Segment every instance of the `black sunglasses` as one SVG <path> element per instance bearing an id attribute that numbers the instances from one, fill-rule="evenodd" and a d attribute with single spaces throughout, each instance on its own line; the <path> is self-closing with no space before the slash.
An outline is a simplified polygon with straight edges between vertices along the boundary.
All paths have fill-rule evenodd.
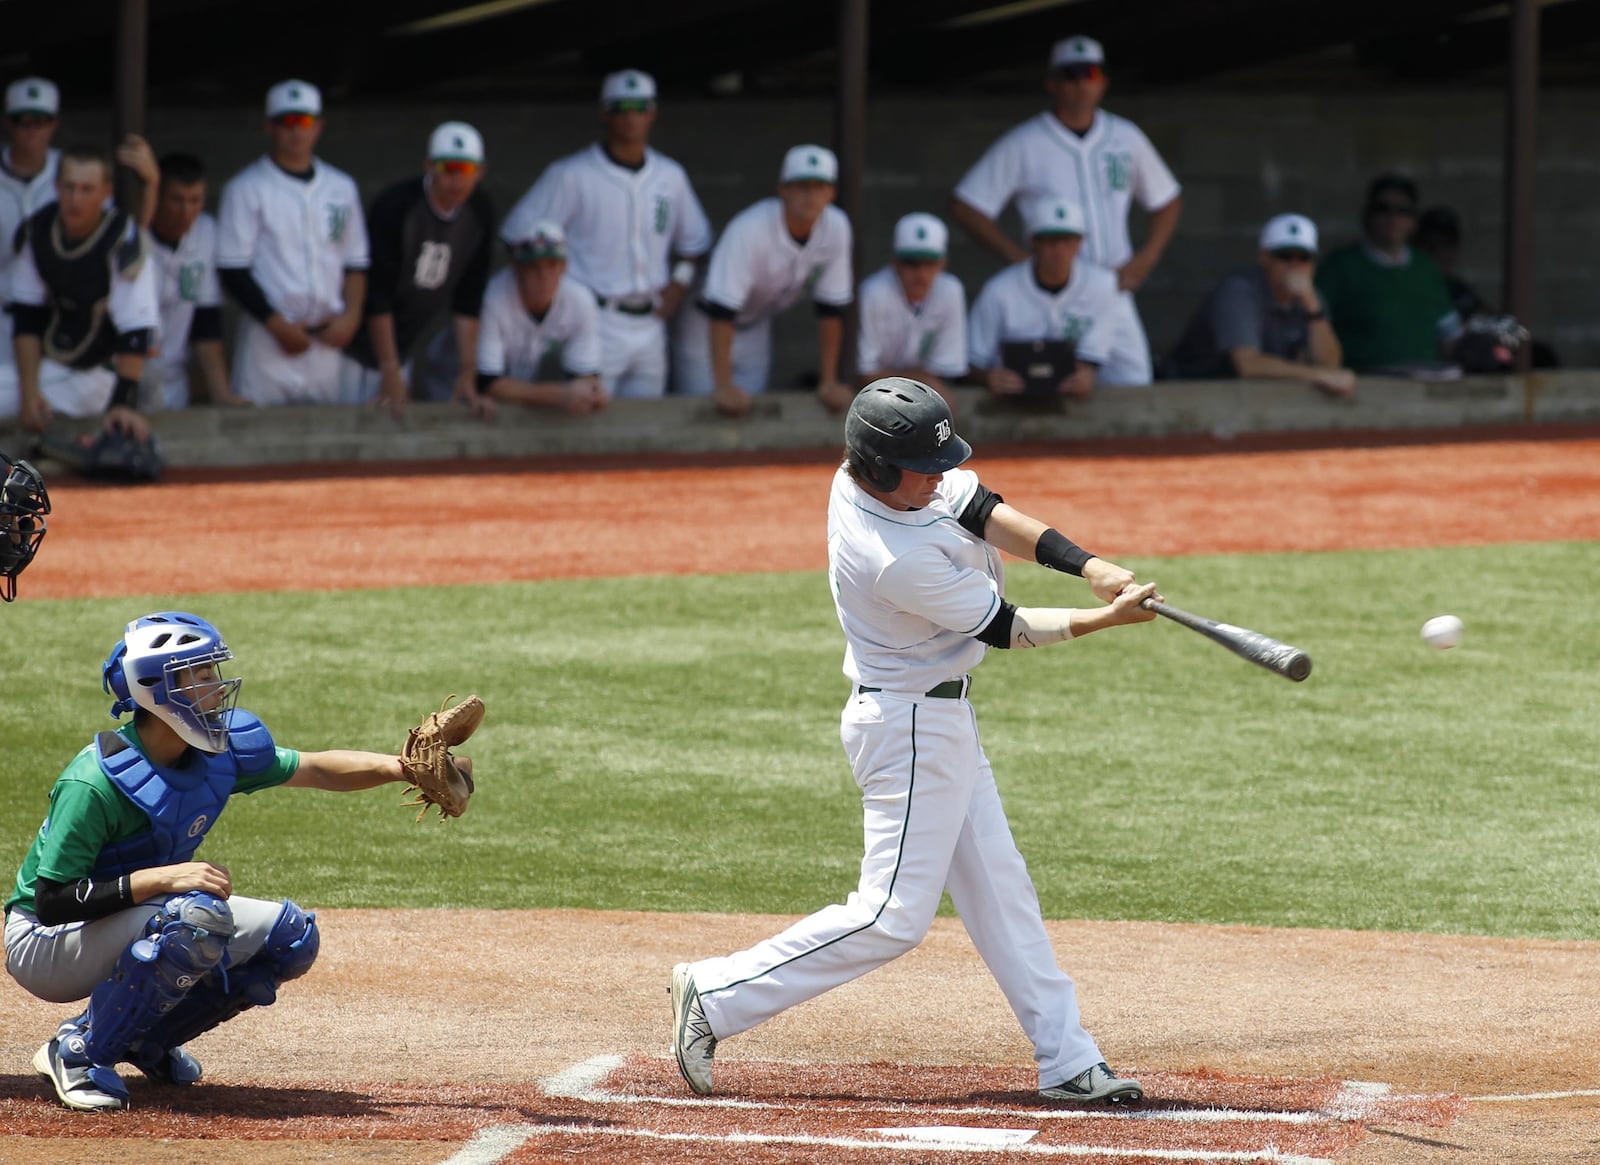
<path id="1" fill-rule="evenodd" d="M 1268 252 L 1275 259 L 1286 262 L 1313 262 L 1315 257 L 1314 253 L 1303 249 L 1295 248 L 1279 248 Z"/>
<path id="2" fill-rule="evenodd" d="M 1372 204 L 1369 208 L 1370 213 L 1412 217 L 1417 213 L 1414 205 L 1406 203 L 1386 202 L 1380 201 Z"/>
<path id="3" fill-rule="evenodd" d="M 14 126 L 31 127 L 37 127 L 52 123 L 56 119 L 51 115 L 40 113 L 19 113 L 8 115 L 8 122 Z"/>
<path id="4" fill-rule="evenodd" d="M 1103 74 L 1102 66 L 1095 64 L 1070 64 L 1057 67 L 1055 71 L 1056 76 L 1070 80 L 1098 80 Z"/>

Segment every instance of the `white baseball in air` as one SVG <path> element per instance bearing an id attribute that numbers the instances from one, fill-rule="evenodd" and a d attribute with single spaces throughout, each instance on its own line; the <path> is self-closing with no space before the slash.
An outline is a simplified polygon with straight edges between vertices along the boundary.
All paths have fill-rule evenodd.
<path id="1" fill-rule="evenodd" d="M 1463 632 L 1463 624 L 1461 619 L 1453 615 L 1441 615 L 1429 619 L 1422 625 L 1421 634 L 1423 640 L 1433 647 L 1442 650 L 1453 648 L 1460 643 Z"/>

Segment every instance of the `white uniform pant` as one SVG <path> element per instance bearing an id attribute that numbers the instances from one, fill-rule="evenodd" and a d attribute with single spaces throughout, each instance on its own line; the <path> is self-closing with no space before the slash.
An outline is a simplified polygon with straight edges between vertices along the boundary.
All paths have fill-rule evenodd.
<path id="1" fill-rule="evenodd" d="M 28 911 L 16 908 L 6 915 L 5 943 L 7 971 L 26 991 L 47 1002 L 68 1003 L 87 998 L 98 985 L 110 978 L 120 956 L 136 940 L 145 936 L 147 923 L 169 896 L 163 896 L 94 921 L 44 926 Z M 238 966 L 258 953 L 283 910 L 283 900 L 267 901 L 235 895 L 227 899 L 237 929 L 227 948 L 227 966 Z"/>
<path id="2" fill-rule="evenodd" d="M 146 412 L 182 409 L 188 407 L 190 395 L 189 377 L 185 350 L 184 359 L 177 361 L 147 359 L 139 393 L 139 408 Z"/>
<path id="3" fill-rule="evenodd" d="M 623 312 L 608 304 L 599 312 L 599 336 L 601 348 L 600 376 L 603 387 L 609 396 L 622 399 L 662 397 L 666 390 L 668 375 L 668 342 L 666 321 L 652 312 L 640 315 Z M 694 310 L 686 304 L 685 310 Z"/>
<path id="4" fill-rule="evenodd" d="M 677 315 L 673 351 L 673 393 L 679 395 L 704 396 L 712 394 L 714 382 L 710 345 L 710 318 L 692 304 L 686 303 Z M 772 339 L 772 322 L 769 318 L 735 329 L 732 346 L 732 369 L 734 382 L 747 392 L 754 394 L 766 391 L 770 371 Z"/>
<path id="5" fill-rule="evenodd" d="M 1107 322 L 1110 329 L 1108 358 L 1097 374 L 1097 384 L 1108 387 L 1150 384 L 1153 380 L 1153 365 L 1148 341 L 1132 292 L 1123 291 L 1117 297 Z"/>
<path id="6" fill-rule="evenodd" d="M 41 395 L 55 413 L 76 418 L 96 416 L 104 412 L 109 404 L 116 380 L 115 373 L 107 368 L 75 370 L 50 359 L 43 359 L 40 364 L 39 379 Z M 0 417 L 15 417 L 19 415 L 21 402 L 20 387 L 16 367 L 8 361 L 0 364 Z"/>
<path id="7" fill-rule="evenodd" d="M 264 326 L 248 315 L 240 315 L 235 337 L 235 353 L 232 374 L 233 387 L 237 394 L 260 406 L 318 403 L 335 403 L 339 400 L 342 352 L 314 341 L 306 351 L 295 356 L 285 353 Z"/>
<path id="8" fill-rule="evenodd" d="M 863 797 L 865 850 L 858 887 L 843 904 L 826 907 L 775 936 L 739 953 L 693 963 L 692 974 L 713 1033 L 720 1039 L 742 1032 L 795 1005 L 856 978 L 919 945 L 933 921 L 944 890 L 948 890 L 967 931 L 1033 1046 L 1041 1087 L 1066 1081 L 1104 1058 L 1081 1024 L 1074 983 L 1057 965 L 1031 879 L 1014 844 L 969 701 L 880 693 L 853 696 L 841 717 L 841 738 Z"/>

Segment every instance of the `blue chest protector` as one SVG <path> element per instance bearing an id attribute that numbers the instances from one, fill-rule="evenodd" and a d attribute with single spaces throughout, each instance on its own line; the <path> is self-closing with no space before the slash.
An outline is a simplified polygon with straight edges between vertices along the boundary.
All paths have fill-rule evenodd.
<path id="1" fill-rule="evenodd" d="M 97 880 L 115 878 L 138 870 L 189 861 L 221 813 L 240 775 L 252 775 L 269 769 L 276 756 L 273 740 L 265 726 L 251 713 L 236 709 L 229 713 L 228 750 L 217 754 L 197 753 L 198 758 L 181 769 L 157 767 L 116 732 L 102 732 L 96 736 L 95 747 L 100 767 L 107 779 L 146 815 L 150 830 L 102 848 L 91 875 Z"/>

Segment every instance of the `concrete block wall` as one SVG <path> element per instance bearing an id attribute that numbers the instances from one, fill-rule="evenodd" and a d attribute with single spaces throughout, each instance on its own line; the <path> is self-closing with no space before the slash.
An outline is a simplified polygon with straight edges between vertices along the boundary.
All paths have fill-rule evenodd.
<path id="1" fill-rule="evenodd" d="M 1362 192 L 1373 174 L 1394 167 L 1416 177 L 1424 203 L 1445 202 L 1458 208 L 1465 232 L 1462 274 L 1493 302 L 1499 298 L 1503 103 L 1498 90 L 1476 88 L 1462 91 L 1233 93 L 1185 89 L 1121 99 L 1113 88 L 1106 107 L 1140 123 L 1185 185 L 1185 218 L 1163 264 L 1139 297 L 1152 345 L 1162 350 L 1176 339 L 1188 315 L 1222 273 L 1252 261 L 1255 233 L 1267 215 L 1292 208 L 1315 218 L 1329 246 L 1354 237 Z M 1600 161 L 1593 144 L 1600 90 L 1566 89 L 1542 93 L 1535 237 L 1535 329 L 1570 366 L 1600 367 L 1600 205 L 1593 197 Z M 367 198 L 392 179 L 416 172 L 429 128 L 448 117 L 466 117 L 485 133 L 491 160 L 485 184 L 504 213 L 550 160 L 594 140 L 597 112 L 593 104 L 344 104 L 332 95 L 321 154 L 354 175 Z M 1009 97 L 891 99 L 871 102 L 863 205 L 857 224 L 864 275 L 886 261 L 893 221 L 908 210 L 943 212 L 955 181 L 997 135 L 1040 109 L 1042 94 L 1031 90 Z M 684 163 L 717 229 L 746 204 L 771 192 L 782 152 L 799 141 L 831 142 L 835 110 L 826 100 L 677 100 L 665 93 L 654 144 Z M 258 102 L 205 108 L 151 108 L 147 127 L 157 150 L 186 149 L 201 154 L 216 177 L 212 201 L 223 179 L 256 156 L 263 146 Z M 814 367 L 814 323 L 798 308 L 779 323 L 774 380 L 790 381 Z M 973 294 L 997 266 L 992 258 L 958 235 L 953 241 L 951 267 Z M 69 105 L 61 139 L 105 140 L 108 111 L 74 109 Z"/>

